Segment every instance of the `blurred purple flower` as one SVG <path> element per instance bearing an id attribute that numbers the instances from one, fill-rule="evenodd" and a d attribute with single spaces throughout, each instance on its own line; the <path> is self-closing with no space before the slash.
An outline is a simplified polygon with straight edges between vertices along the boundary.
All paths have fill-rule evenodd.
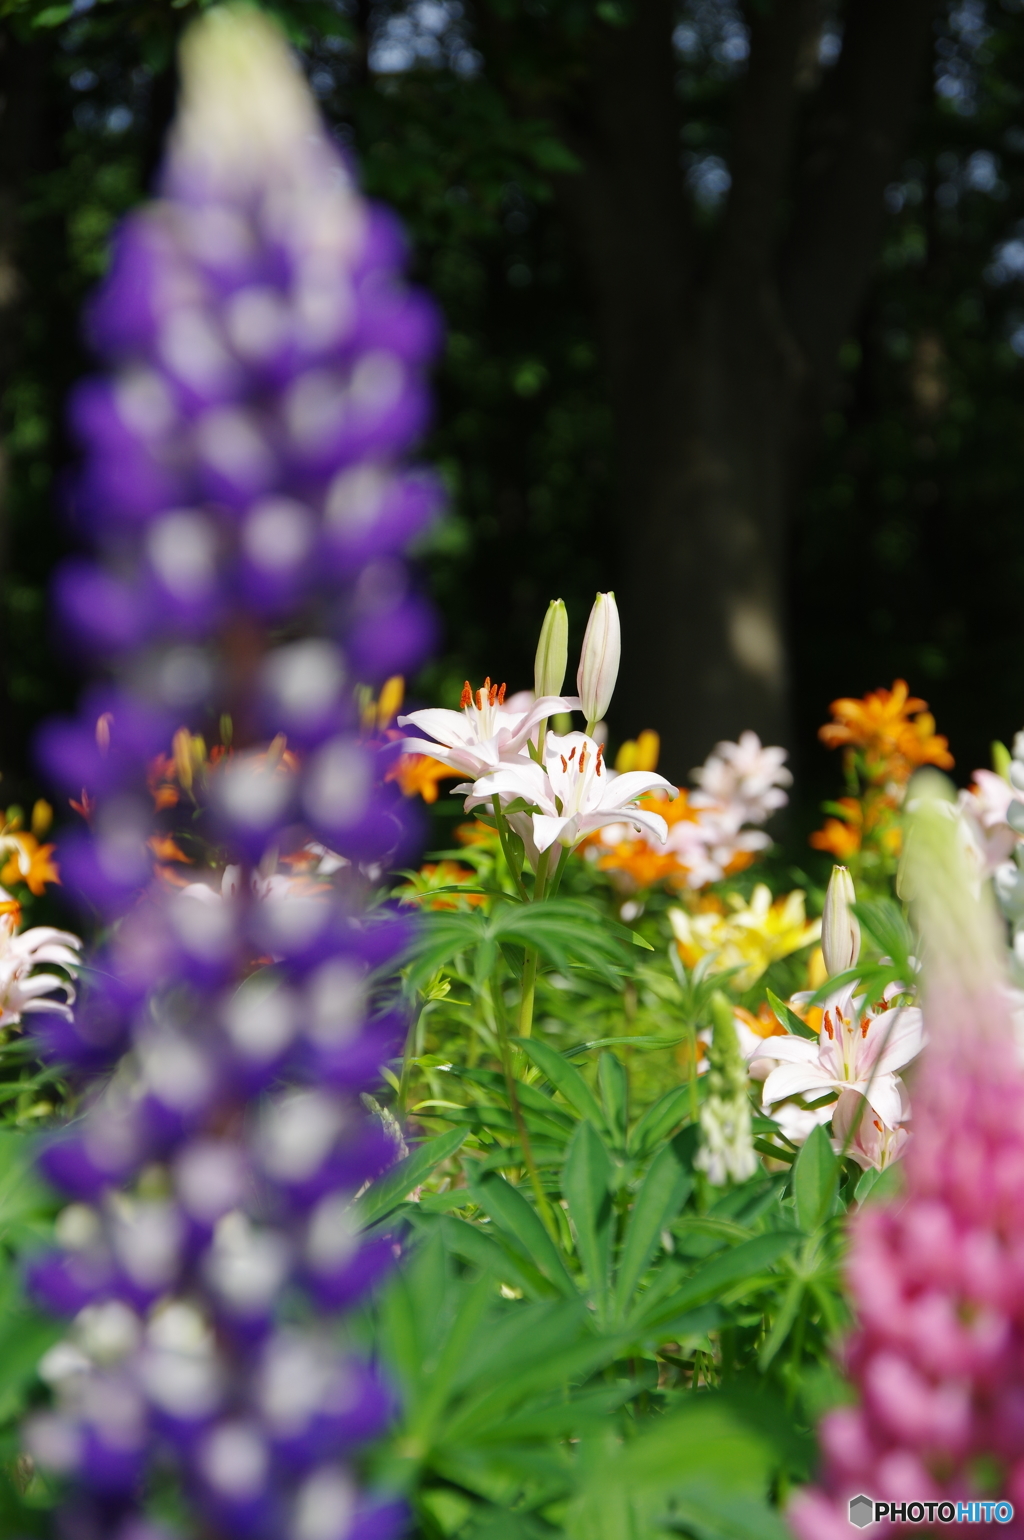
<path id="1" fill-rule="evenodd" d="M 34 1295 L 73 1324 L 40 1366 L 56 1405 L 28 1426 L 28 1445 L 40 1463 L 72 1480 L 75 1530 L 88 1540 L 157 1540 L 142 1513 L 150 1471 L 172 1460 L 205 1535 L 386 1540 L 405 1524 L 402 1504 L 362 1497 L 347 1457 L 387 1423 L 391 1397 L 368 1367 L 345 1355 L 326 1319 L 362 1295 L 394 1260 L 390 1240 L 360 1236 L 356 1195 L 397 1156 L 393 1133 L 367 1116 L 359 1099 L 403 1037 L 405 1020 L 377 1002 L 374 977 L 407 943 L 408 920 L 365 903 L 375 875 L 411 837 L 378 748 L 359 740 L 352 690 L 418 664 L 432 644 L 433 618 L 412 584 L 402 551 L 440 507 L 437 480 L 402 463 L 429 414 L 423 370 L 439 345 L 439 322 L 430 301 L 403 285 L 404 244 L 392 215 L 362 200 L 276 30 L 253 9 L 225 5 L 198 22 L 182 46 L 182 97 L 157 200 L 128 217 L 116 240 L 110 274 L 88 313 L 89 336 L 111 371 L 78 387 L 70 416 L 85 457 L 74 501 L 93 551 L 66 564 L 54 587 L 60 623 L 74 647 L 114 681 L 87 694 L 77 720 L 46 725 L 37 748 L 51 779 L 86 808 L 90 824 L 62 846 L 64 880 L 114 925 L 89 974 L 76 1017 L 39 1023 L 42 1046 L 87 1078 L 82 1114 L 41 1153 L 42 1171 L 72 1200 L 57 1222 L 58 1249 L 30 1266 Z M 172 766 L 178 824 L 154 821 L 153 764 Z M 234 737 L 208 759 L 191 738 L 229 712 Z"/>

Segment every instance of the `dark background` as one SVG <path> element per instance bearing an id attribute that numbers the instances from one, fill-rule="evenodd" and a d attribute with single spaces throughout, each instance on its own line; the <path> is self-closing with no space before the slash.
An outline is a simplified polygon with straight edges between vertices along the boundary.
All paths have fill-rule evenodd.
<path id="1" fill-rule="evenodd" d="M 839 767 L 815 742 L 830 700 L 906 677 L 949 735 L 961 779 L 1024 724 L 1024 18 L 1020 0 L 850 0 L 848 7 L 814 0 L 640 0 L 635 6 L 564 0 L 420 0 L 410 5 L 292 0 L 271 7 L 289 28 L 329 122 L 356 157 L 366 189 L 397 207 L 409 231 L 412 272 L 438 299 L 448 326 L 428 455 L 447 477 L 452 509 L 423 554 L 445 627 L 442 652 L 413 688 L 421 698 L 453 706 L 464 677 L 530 685 L 537 629 L 550 596 L 567 600 L 575 648 L 596 588 L 616 588 L 625 616 L 623 679 L 610 719 L 614 739 L 654 725 L 666 740 L 665 772 L 682 779 L 720 736 L 750 724 L 791 749 L 805 807 L 834 787 Z M 102 272 L 111 227 L 151 183 L 174 98 L 174 40 L 198 7 L 190 0 L 114 0 L 58 5 L 0 2 L 0 327 L 4 446 L 0 803 L 35 794 L 28 744 L 36 721 L 71 702 L 78 680 L 51 651 L 45 593 L 48 572 L 73 539 L 58 511 L 69 459 L 61 409 L 69 384 L 88 367 L 77 322 L 82 300 Z M 781 644 L 764 665 L 729 662 L 723 605 L 748 583 Z"/>

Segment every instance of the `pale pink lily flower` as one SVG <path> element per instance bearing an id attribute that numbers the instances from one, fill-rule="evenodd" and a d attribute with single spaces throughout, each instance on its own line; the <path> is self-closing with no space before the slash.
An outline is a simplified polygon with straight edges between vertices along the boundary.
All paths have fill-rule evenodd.
<path id="1" fill-rule="evenodd" d="M 1010 804 L 1018 798 L 1012 786 L 1000 775 L 992 771 L 975 770 L 971 787 L 959 793 L 958 804 L 984 875 L 990 876 L 1010 855 L 1018 843 L 1018 836 L 1007 820 Z"/>
<path id="2" fill-rule="evenodd" d="M 798 1095 L 820 1096 L 830 1090 L 859 1092 L 889 1128 L 900 1122 L 902 1103 L 896 1072 L 915 1059 L 924 1042 L 921 1010 L 912 1006 L 895 1006 L 875 1013 L 865 1008 L 863 996 L 854 996 L 852 984 L 830 996 L 825 1005 L 818 1042 L 794 1035 L 766 1039 L 761 1055 L 778 1063 L 763 1085 L 763 1103 L 765 1107 Z"/>
<path id="3" fill-rule="evenodd" d="M 456 793 L 466 792 L 466 810 L 491 803 L 496 795 L 504 806 L 520 799 L 538 811 L 511 814 L 513 825 L 526 839 L 528 851 L 541 853 L 557 842 L 571 849 L 587 834 L 612 823 L 624 822 L 664 844 L 668 827 L 660 815 L 633 805 L 640 796 L 659 788 L 673 796 L 678 793 L 668 780 L 655 772 L 632 771 L 621 774 L 610 772 L 603 762 L 603 747 L 585 733 L 575 733 L 547 736 L 543 766 L 529 759 L 506 765 L 477 779 L 474 784 L 456 787 Z"/>
<path id="4" fill-rule="evenodd" d="M 883 1122 L 860 1094 L 845 1090 L 831 1111 L 832 1117 L 833 1145 L 837 1153 L 850 1155 L 864 1171 L 870 1169 L 884 1170 L 902 1155 L 911 1132 L 903 1125 L 910 1116 L 910 1099 L 901 1081 L 896 1081 L 902 1103 L 900 1119 L 895 1128 Z"/>
<path id="5" fill-rule="evenodd" d="M 13 914 L 0 915 L 0 1028 L 18 1024 L 25 1010 L 57 1013 L 71 1019 L 75 991 L 73 983 L 58 973 L 33 970 L 46 963 L 56 965 L 74 977 L 80 962 L 81 939 L 73 934 L 49 926 L 35 927 L 17 934 Z M 0 901 L 8 899 L 8 895 L 0 888 Z M 56 991 L 62 992 L 63 999 L 52 998 Z"/>
<path id="6" fill-rule="evenodd" d="M 544 718 L 580 709 L 578 697 L 545 696 L 535 700 L 529 692 L 521 692 L 505 702 L 503 688 L 482 688 L 474 692 L 467 687 L 463 693 L 463 708 L 458 711 L 430 708 L 397 717 L 398 726 L 411 725 L 430 737 L 404 739 L 401 745 L 404 752 L 428 755 L 475 780 L 505 763 L 524 757 L 528 739 Z"/>
<path id="7" fill-rule="evenodd" d="M 741 823 L 762 823 L 774 811 L 786 805 L 788 798 L 785 790 L 792 782 L 792 774 L 784 765 L 788 752 L 781 747 L 763 746 L 757 734 L 747 729 L 741 734 L 738 742 L 720 742 L 703 766 L 693 771 L 692 775 L 699 788 L 691 800 L 696 807 L 715 807 L 735 812 L 737 829 Z"/>

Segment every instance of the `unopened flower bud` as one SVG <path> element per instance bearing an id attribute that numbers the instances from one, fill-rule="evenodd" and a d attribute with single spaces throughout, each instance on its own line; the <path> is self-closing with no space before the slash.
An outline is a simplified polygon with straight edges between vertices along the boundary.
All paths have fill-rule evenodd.
<path id="1" fill-rule="evenodd" d="M 562 599 L 551 600 L 542 625 L 535 658 L 534 690 L 537 697 L 560 695 L 566 672 L 568 652 L 568 620 L 566 607 Z"/>
<path id="2" fill-rule="evenodd" d="M 619 617 L 613 591 L 597 595 L 587 624 L 577 677 L 578 692 L 590 733 L 594 724 L 603 718 L 611 701 L 619 669 L 621 646 Z"/>
<path id="3" fill-rule="evenodd" d="M 861 934 L 859 925 L 852 908 L 856 896 L 853 880 L 847 868 L 836 864 L 833 868 L 826 894 L 822 918 L 821 947 L 826 970 L 829 977 L 833 977 L 853 967 L 860 954 Z"/>

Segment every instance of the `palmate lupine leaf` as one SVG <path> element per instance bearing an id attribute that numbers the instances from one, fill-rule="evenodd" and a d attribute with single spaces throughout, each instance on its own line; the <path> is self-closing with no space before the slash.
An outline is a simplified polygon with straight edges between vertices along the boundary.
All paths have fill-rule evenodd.
<path id="1" fill-rule="evenodd" d="M 563 971 L 576 966 L 590 969 L 614 985 L 631 964 L 629 948 L 636 944 L 634 933 L 615 922 L 604 919 L 597 925 L 592 907 L 576 900 L 555 898 L 537 904 L 495 903 L 492 913 L 433 911 L 423 915 L 417 934 L 409 949 L 408 988 L 418 990 L 440 969 L 452 963 L 461 954 L 472 955 L 476 977 L 486 979 L 494 967 L 501 945 L 534 947 L 545 962 Z"/>
<path id="2" fill-rule="evenodd" d="M 693 1174 L 672 1144 L 662 1146 L 654 1158 L 637 1193 L 627 1225 L 618 1264 L 615 1286 L 615 1314 L 620 1321 L 625 1317 L 637 1286 L 656 1250 L 663 1230 L 676 1216 L 693 1186 Z"/>
<path id="3" fill-rule="evenodd" d="M 576 1236 L 577 1251 L 588 1281 L 591 1295 L 600 1323 L 606 1320 L 610 1279 L 614 1213 L 611 1188 L 612 1160 L 598 1132 L 588 1120 L 579 1124 L 570 1146 L 562 1180 L 562 1187 Z"/>
<path id="4" fill-rule="evenodd" d="M 602 1105 L 608 1128 L 612 1135 L 614 1147 L 621 1150 L 625 1145 L 628 1123 L 628 1076 L 619 1059 L 609 1052 L 601 1052 L 598 1063 L 598 1076 Z"/>
<path id="5" fill-rule="evenodd" d="M 671 1133 L 672 1129 L 689 1118 L 691 1102 L 691 1088 L 687 1083 L 670 1089 L 648 1108 L 629 1134 L 627 1147 L 631 1153 L 640 1156 L 646 1155 Z M 702 1081 L 698 1086 L 698 1095 L 704 1090 Z"/>
<path id="6" fill-rule="evenodd" d="M 438 1165 L 455 1154 L 464 1142 L 465 1133 L 455 1130 L 424 1141 L 406 1158 L 396 1164 L 363 1193 L 358 1202 L 359 1219 L 364 1227 L 377 1223 L 397 1209 L 410 1192 L 422 1183 Z"/>
<path id="7" fill-rule="evenodd" d="M 549 1045 L 535 1039 L 515 1039 L 517 1045 L 580 1116 L 602 1131 L 608 1131 L 604 1113 L 583 1077 L 565 1058 Z"/>
<path id="8" fill-rule="evenodd" d="M 723 1397 L 705 1393 L 665 1417 L 653 1420 L 634 1438 L 623 1444 L 607 1437 L 595 1439 L 592 1447 L 582 1449 L 580 1491 L 568 1512 L 565 1528 L 570 1540 L 652 1540 L 678 1528 L 707 1540 L 783 1540 L 788 1531 L 764 1499 L 776 1456 L 769 1440 L 745 1424 Z"/>
<path id="9" fill-rule="evenodd" d="M 577 1290 L 555 1245 L 534 1209 L 518 1189 L 496 1173 L 488 1173 L 471 1182 L 470 1189 L 474 1198 L 495 1223 L 524 1247 L 530 1259 L 559 1292 L 567 1297 L 577 1297 Z"/>
<path id="10" fill-rule="evenodd" d="M 641 1297 L 627 1324 L 631 1330 L 648 1332 L 666 1328 L 676 1317 L 760 1278 L 776 1261 L 803 1241 L 801 1231 L 771 1231 L 754 1237 L 716 1256 L 689 1276 L 685 1276 L 681 1268 L 665 1265 L 656 1284 Z"/>

